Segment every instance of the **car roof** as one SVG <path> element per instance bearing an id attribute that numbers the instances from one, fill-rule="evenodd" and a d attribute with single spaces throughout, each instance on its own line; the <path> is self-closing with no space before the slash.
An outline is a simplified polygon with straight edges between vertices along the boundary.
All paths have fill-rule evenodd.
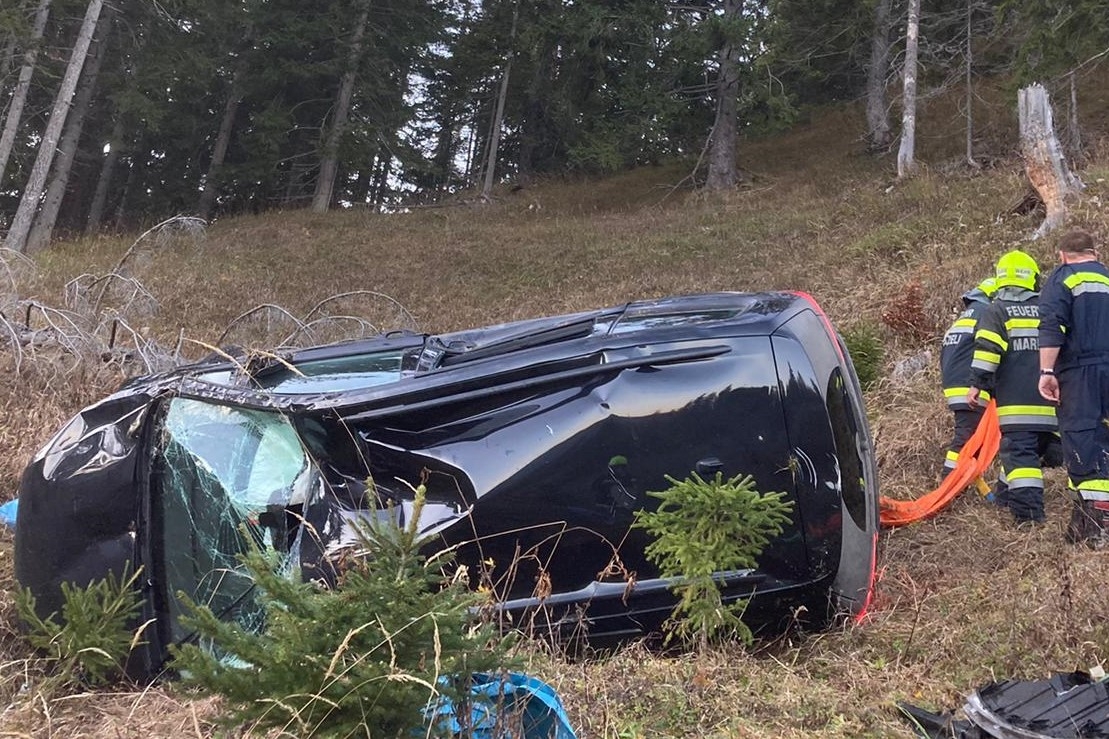
<path id="1" fill-rule="evenodd" d="M 798 292 L 720 292 L 633 302 L 605 309 L 519 321 L 436 335 L 396 332 L 362 340 L 289 351 L 250 355 L 232 362 L 221 356 L 179 370 L 171 375 L 181 394 L 255 407 L 275 407 L 293 411 L 392 406 L 418 397 L 488 388 L 518 379 L 520 372 L 564 371 L 585 364 L 609 347 L 633 345 L 645 347 L 642 364 L 691 358 L 688 351 L 651 356 L 649 347 L 694 339 L 770 335 L 800 311 L 813 307 L 811 299 Z M 374 357 L 396 358 L 395 376 L 373 367 Z M 689 351 L 709 356 L 726 348 L 701 347 Z M 600 359 L 591 366 L 616 367 Z"/>

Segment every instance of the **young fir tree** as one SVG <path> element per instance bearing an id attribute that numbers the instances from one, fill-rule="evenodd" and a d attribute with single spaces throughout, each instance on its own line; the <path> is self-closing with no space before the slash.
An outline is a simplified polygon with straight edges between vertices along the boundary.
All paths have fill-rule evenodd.
<path id="1" fill-rule="evenodd" d="M 667 475 L 671 487 L 665 491 L 647 493 L 662 501 L 656 511 L 637 511 L 635 526 L 657 537 L 645 550 L 647 558 L 658 567 L 661 575 L 676 580 L 673 590 L 680 598 L 669 623 L 670 634 L 688 641 L 693 640 L 703 649 L 715 638 L 731 634 L 748 644 L 754 636 L 741 618 L 746 601 L 724 603 L 713 573 L 756 567 L 758 557 L 773 536 L 781 533 L 793 507 L 783 493 L 772 492 L 760 495 L 751 476 L 736 476 L 727 480 L 719 472 L 707 482 L 695 473 L 681 482 Z"/>
<path id="2" fill-rule="evenodd" d="M 433 566 L 419 552 L 421 541 L 416 529 L 425 494 L 420 486 L 409 523 L 402 529 L 391 521 L 368 524 L 363 532 L 366 555 L 348 561 L 336 589 L 275 574 L 274 562 L 257 549 L 244 558 L 245 567 L 255 578 L 267 625 L 262 633 L 251 633 L 235 623 L 220 621 L 207 607 L 189 603 L 193 614 L 187 621 L 200 637 L 199 642 L 174 648 L 175 665 L 185 679 L 210 694 L 222 695 L 229 709 L 228 724 L 248 724 L 253 729 L 280 729 L 284 735 L 394 737 L 427 734 L 425 712 L 441 695 L 463 705 L 471 673 L 494 671 L 505 666 L 508 642 L 494 635 L 489 626 L 475 623 L 471 611 L 476 597 L 459 581 L 444 583 L 440 559 Z"/>

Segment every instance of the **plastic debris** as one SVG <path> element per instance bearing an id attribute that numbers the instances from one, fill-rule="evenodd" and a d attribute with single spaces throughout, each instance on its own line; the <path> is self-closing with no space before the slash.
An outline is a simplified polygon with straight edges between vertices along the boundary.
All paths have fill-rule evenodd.
<path id="1" fill-rule="evenodd" d="M 18 506 L 18 498 L 17 498 L 0 505 L 0 525 L 15 529 Z"/>
<path id="2" fill-rule="evenodd" d="M 919 736 L 931 739 L 946 737 L 953 739 L 1109 739 L 1109 686 L 1104 679 L 1095 679 L 1087 672 L 1056 673 L 1049 679 L 1034 681 L 1007 680 L 986 685 L 969 696 L 963 708 L 967 720 L 956 720 L 949 712 L 938 714 L 907 704 L 899 704 L 899 709 L 914 724 Z"/>
<path id="3" fill-rule="evenodd" d="M 452 736 L 464 736 L 476 739 L 490 739 L 505 737 L 513 739 L 577 739 L 565 711 L 554 689 L 539 679 L 518 673 L 498 675 L 477 673 L 472 676 L 469 709 L 469 716 L 465 715 L 465 706 L 461 708 L 448 699 L 443 699 L 429 711 L 429 721 L 439 729 L 450 731 Z"/>

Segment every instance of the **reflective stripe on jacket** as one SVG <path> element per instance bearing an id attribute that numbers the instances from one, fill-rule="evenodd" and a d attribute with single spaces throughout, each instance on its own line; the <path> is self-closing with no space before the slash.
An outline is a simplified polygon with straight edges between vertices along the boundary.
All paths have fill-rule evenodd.
<path id="1" fill-rule="evenodd" d="M 1041 430 L 1055 430 L 1057 426 L 1054 405 L 1043 399 L 1038 390 L 1039 366 L 1039 318 L 1037 294 L 1026 289 L 1003 289 L 979 319 L 975 337 L 971 368 L 973 385 L 993 392 L 997 402 L 999 422 L 1002 429 L 1017 427 Z"/>
<path id="2" fill-rule="evenodd" d="M 966 396 L 971 384 L 971 364 L 974 348 L 974 334 L 979 318 L 988 306 L 988 302 L 975 300 L 968 303 L 966 308 L 956 319 L 944 334 L 940 355 L 941 380 L 946 401 L 951 410 L 969 410 L 970 406 L 966 401 Z M 987 403 L 990 398 L 989 393 L 982 395 L 982 401 Z"/>

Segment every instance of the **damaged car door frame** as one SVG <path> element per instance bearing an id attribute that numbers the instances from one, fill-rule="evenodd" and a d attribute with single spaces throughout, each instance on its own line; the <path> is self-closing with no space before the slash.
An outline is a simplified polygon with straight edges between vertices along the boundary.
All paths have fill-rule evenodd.
<path id="1" fill-rule="evenodd" d="M 435 336 L 403 334 L 236 360 L 218 357 L 162 375 L 132 380 L 110 397 L 76 415 L 34 458 L 22 477 L 15 555 L 17 579 L 34 593 L 44 615 L 59 610 L 61 582 L 87 583 L 138 562 L 144 567 L 144 619 L 156 620 L 145 647 L 132 657 L 131 672 L 152 675 L 164 661 L 168 644 L 190 637 L 179 623 L 178 589 L 249 626 L 258 618 L 236 557 L 246 544 L 239 532 L 243 522 L 256 543 L 285 552 L 285 567 L 327 581 L 334 555 L 352 543 L 355 523 L 366 516 L 411 515 L 411 485 L 426 484 L 429 500 L 419 523 L 431 553 L 451 546 L 458 562 L 495 585 L 501 614 L 511 625 L 561 637 L 582 633 L 598 641 L 656 631 L 673 608 L 672 583 L 659 577 L 642 552 L 649 539 L 631 525 L 636 509 L 653 504 L 648 492 L 666 487 L 665 476 L 752 474 L 760 491 L 782 490 L 795 502 L 793 521 L 765 550 L 755 571 L 718 573 L 726 600 L 753 597 L 744 618 L 756 628 L 776 629 L 799 620 L 819 626 L 837 615 L 862 616 L 873 588 L 878 526 L 877 470 L 858 381 L 843 344 L 814 299 L 801 293 L 718 293 L 665 299 Z"/>

